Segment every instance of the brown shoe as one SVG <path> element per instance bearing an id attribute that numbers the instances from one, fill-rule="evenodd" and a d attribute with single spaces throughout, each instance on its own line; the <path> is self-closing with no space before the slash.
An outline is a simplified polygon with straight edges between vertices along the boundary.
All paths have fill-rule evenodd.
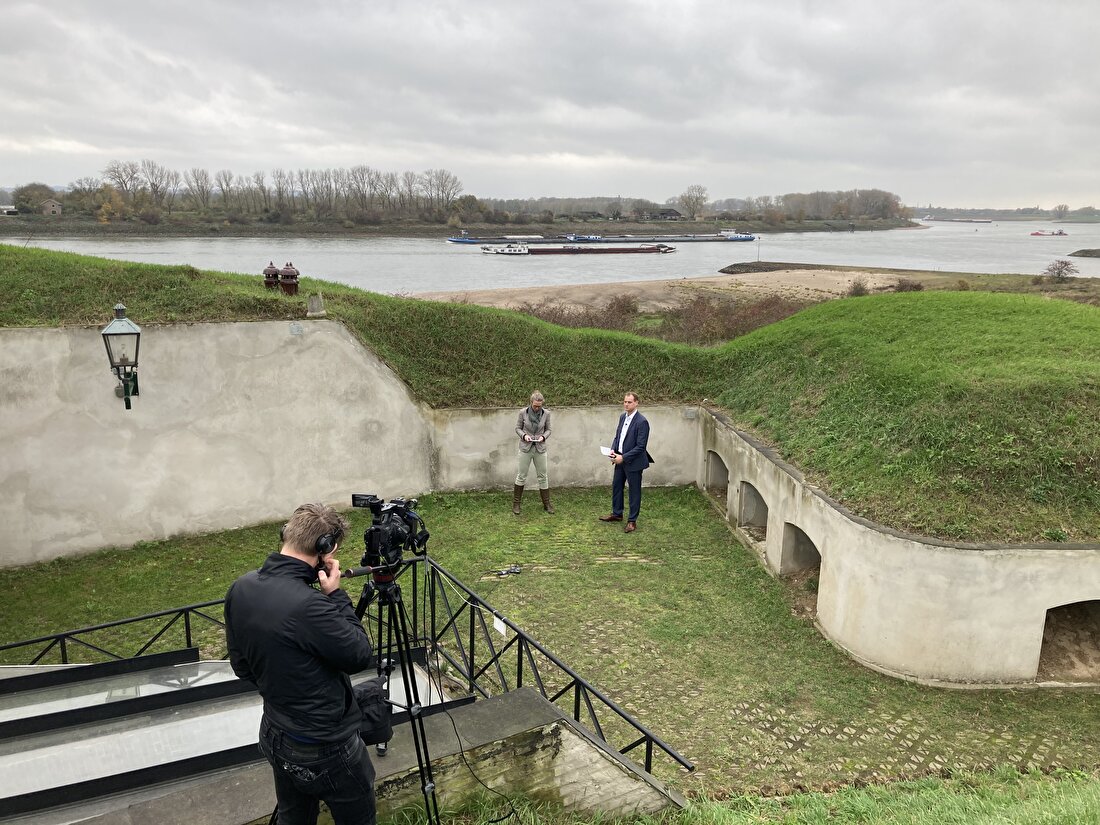
<path id="1" fill-rule="evenodd" d="M 624 527 L 624 533 L 630 533 L 636 531 L 636 523 L 632 521 L 628 521 Z"/>
<path id="2" fill-rule="evenodd" d="M 598 518 L 602 522 L 618 522 L 623 520 L 623 517 L 621 515 L 609 514 Z"/>

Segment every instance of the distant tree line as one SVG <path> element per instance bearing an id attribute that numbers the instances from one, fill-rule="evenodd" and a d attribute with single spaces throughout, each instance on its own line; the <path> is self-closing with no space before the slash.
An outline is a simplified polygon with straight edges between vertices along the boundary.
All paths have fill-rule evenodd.
<path id="1" fill-rule="evenodd" d="M 362 164 L 349 168 L 258 171 L 246 176 L 227 170 L 210 171 L 196 166 L 181 172 L 151 161 L 112 161 L 96 176 L 82 177 L 59 191 L 36 181 L 0 194 L 0 203 L 12 203 L 21 213 L 33 213 L 50 197 L 62 202 L 67 213 L 92 215 L 103 222 L 136 218 L 152 225 L 179 211 L 236 222 L 341 221 L 348 225 L 375 225 L 401 218 L 459 226 L 478 223 L 503 224 L 551 223 L 557 220 L 649 220 L 653 218 L 751 222 L 774 226 L 805 221 L 907 218 L 911 212 L 894 193 L 877 189 L 858 189 L 710 200 L 706 186 L 693 184 L 661 205 L 643 198 L 606 197 L 501 199 L 462 195 L 463 183 L 449 170 L 386 172 Z M 1047 211 L 1037 206 L 1011 210 L 926 208 L 919 213 L 939 216 L 1096 218 L 1100 213 L 1091 206 L 1073 210 L 1061 203 Z"/>
<path id="2" fill-rule="evenodd" d="M 761 221 L 770 225 L 807 220 L 891 219 L 909 216 L 898 195 L 877 189 L 800 193 L 771 196 L 710 200 L 706 186 L 692 183 L 681 195 L 668 198 L 663 205 L 676 210 L 687 220 L 708 219 L 731 221 Z M 601 218 L 615 220 L 627 218 L 639 219 L 661 212 L 661 206 L 649 200 L 617 197 L 557 198 L 544 197 L 525 199 L 483 199 L 493 212 L 518 218 L 515 222 L 541 221 L 548 222 L 557 217 L 580 219 Z"/>
<path id="3" fill-rule="evenodd" d="M 259 218 L 272 222 L 292 223 L 298 216 L 317 221 L 340 219 L 362 224 L 380 223 L 385 217 L 412 217 L 427 221 L 446 222 L 462 192 L 462 182 L 446 169 L 429 169 L 423 172 L 385 172 L 362 164 L 351 168 L 258 171 L 246 176 L 225 169 L 214 172 L 197 167 L 178 172 L 151 160 L 110 162 L 99 175 L 76 180 L 63 192 L 40 183 L 22 185 L 11 192 L 15 207 L 22 212 L 33 212 L 46 198 L 58 198 L 69 211 L 96 216 L 101 222 L 134 217 L 157 224 L 163 215 L 183 210 L 202 213 L 216 212 L 231 221 Z"/>
<path id="4" fill-rule="evenodd" d="M 1048 210 L 1039 206 L 1010 209 L 968 209 L 930 206 L 918 209 L 919 215 L 929 215 L 939 218 L 963 218 L 974 217 L 991 219 L 1050 218 L 1057 220 L 1072 218 L 1091 220 L 1100 217 L 1100 210 L 1092 206 L 1071 209 L 1068 204 L 1061 203 Z"/>

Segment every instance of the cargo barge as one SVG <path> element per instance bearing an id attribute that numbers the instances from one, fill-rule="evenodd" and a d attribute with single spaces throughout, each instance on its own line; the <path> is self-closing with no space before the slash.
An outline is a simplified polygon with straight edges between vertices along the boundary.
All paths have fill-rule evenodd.
<path id="1" fill-rule="evenodd" d="M 464 234 L 446 238 L 448 243 L 473 245 L 522 243 L 530 245 L 553 244 L 616 244 L 714 242 L 744 242 L 756 240 L 756 235 L 729 230 L 722 230 L 715 234 L 647 235 L 619 235 L 605 236 L 597 235 L 567 234 L 555 237 L 535 236 L 517 236 L 477 237 Z"/>
<path id="2" fill-rule="evenodd" d="M 675 252 L 675 248 L 662 243 L 653 244 L 605 246 L 599 245 L 584 246 L 578 245 L 530 246 L 526 243 L 488 244 L 480 246 L 483 254 L 514 256 L 539 255 L 609 254 L 666 254 Z"/>

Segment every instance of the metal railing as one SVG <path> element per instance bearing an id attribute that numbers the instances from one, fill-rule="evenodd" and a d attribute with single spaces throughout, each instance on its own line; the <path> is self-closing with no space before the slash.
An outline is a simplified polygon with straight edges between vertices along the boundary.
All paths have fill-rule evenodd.
<path id="1" fill-rule="evenodd" d="M 536 688 L 542 696 L 593 732 L 601 740 L 623 755 L 644 747 L 644 769 L 651 773 L 655 751 L 662 752 L 683 768 L 694 771 L 694 765 L 581 676 L 432 559 L 416 559 L 425 566 L 422 575 L 413 577 L 413 624 L 432 655 L 445 659 L 469 692 L 485 697 L 530 685 Z M 495 641 L 487 616 L 502 642 Z"/>
<path id="2" fill-rule="evenodd" d="M 25 648 L 33 655 L 21 663 L 32 665 L 55 662 L 46 658 L 56 650 L 55 658 L 59 656 L 61 664 L 73 664 L 73 647 L 90 656 L 92 661 L 123 660 L 145 655 L 172 630 L 182 631 L 182 647 L 195 647 L 195 622 L 206 623 L 224 630 L 224 621 L 209 613 L 208 609 L 222 606 L 225 600 L 215 600 L 187 606 L 38 637 L 31 639 L 0 645 L 0 654 Z M 109 635 L 107 631 L 131 628 L 143 622 L 151 622 L 161 620 L 148 637 L 141 636 L 142 641 L 135 642 L 129 637 L 135 635 L 123 633 L 125 641 L 112 643 L 89 637 Z M 137 648 L 131 652 L 122 652 L 118 644 L 138 644 Z M 116 650 L 110 649 L 109 644 L 115 644 Z M 178 640 L 172 646 L 178 648 L 180 644 Z"/>
<path id="3" fill-rule="evenodd" d="M 473 696 L 488 697 L 532 685 L 541 695 L 624 756 L 643 747 L 645 770 L 651 773 L 655 752 L 662 752 L 683 768 L 694 771 L 694 765 L 432 559 L 414 556 L 402 569 L 398 580 L 409 574 L 410 631 L 438 667 L 444 660 L 453 672 L 446 675 Z M 1 645 L 0 654 L 24 648 L 34 654 L 22 664 L 41 664 L 53 650 L 63 664 L 72 663 L 72 647 L 95 660 L 120 660 L 145 655 L 174 628 L 182 630 L 184 647 L 195 647 L 195 621 L 218 629 L 220 650 L 225 652 L 224 621 L 213 614 L 225 601 L 216 600 Z M 139 645 L 133 652 L 120 652 L 89 637 L 155 620 L 162 620 L 143 642 L 128 637 L 127 643 Z M 486 616 L 503 642 L 495 641 Z M 364 620 L 369 624 L 378 620 L 368 614 Z M 133 627 L 127 636 L 135 636 Z"/>

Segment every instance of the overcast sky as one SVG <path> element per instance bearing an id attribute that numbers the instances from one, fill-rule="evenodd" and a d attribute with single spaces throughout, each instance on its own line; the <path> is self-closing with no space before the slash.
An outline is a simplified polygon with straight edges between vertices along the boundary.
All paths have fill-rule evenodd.
<path id="1" fill-rule="evenodd" d="M 972 0 L 949 2 L 734 0 L 691 2 L 468 0 L 460 2 L 308 2 L 3 0 L 0 14 L 0 187 L 40 181 L 59 186 L 99 173 L 110 160 L 153 160 L 181 172 L 194 166 L 248 175 L 257 170 L 371 166 L 388 172 L 445 167 L 462 181 L 465 193 L 486 197 L 621 195 L 663 201 L 695 183 L 706 186 L 712 199 L 853 188 L 885 188 L 915 206 L 1100 206 L 1100 4 L 1093 0 Z"/>

